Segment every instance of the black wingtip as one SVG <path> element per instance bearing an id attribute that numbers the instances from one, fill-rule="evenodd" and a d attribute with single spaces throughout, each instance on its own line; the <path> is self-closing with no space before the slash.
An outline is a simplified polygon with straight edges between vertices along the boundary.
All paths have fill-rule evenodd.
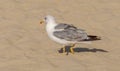
<path id="1" fill-rule="evenodd" d="M 101 37 L 100 36 L 92 35 L 88 35 L 89 39 L 84 40 L 86 41 L 90 41 L 101 40 Z"/>

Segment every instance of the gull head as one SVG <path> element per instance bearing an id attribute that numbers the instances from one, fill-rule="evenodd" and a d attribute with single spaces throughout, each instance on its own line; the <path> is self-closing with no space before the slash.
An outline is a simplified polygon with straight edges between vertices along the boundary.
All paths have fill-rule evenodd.
<path id="1" fill-rule="evenodd" d="M 40 20 L 40 24 L 44 23 L 48 24 L 51 23 L 55 23 L 55 20 L 53 16 L 49 15 L 45 16 L 45 17 L 41 22 Z"/>

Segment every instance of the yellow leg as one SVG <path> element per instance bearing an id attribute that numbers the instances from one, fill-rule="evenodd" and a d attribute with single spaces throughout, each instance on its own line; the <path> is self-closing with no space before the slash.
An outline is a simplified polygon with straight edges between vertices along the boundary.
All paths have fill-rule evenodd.
<path id="1" fill-rule="evenodd" d="M 65 53 L 65 45 L 63 48 L 63 53 Z"/>
<path id="2" fill-rule="evenodd" d="M 73 46 L 72 48 L 71 46 L 70 51 L 73 55 L 74 53 Z"/>
<path id="3" fill-rule="evenodd" d="M 72 44 L 71 47 L 74 47 L 75 45 L 76 44 Z"/>
<path id="4" fill-rule="evenodd" d="M 70 51 L 73 55 L 74 53 L 73 47 L 76 45 L 74 44 L 72 44 L 71 48 L 70 46 Z"/>

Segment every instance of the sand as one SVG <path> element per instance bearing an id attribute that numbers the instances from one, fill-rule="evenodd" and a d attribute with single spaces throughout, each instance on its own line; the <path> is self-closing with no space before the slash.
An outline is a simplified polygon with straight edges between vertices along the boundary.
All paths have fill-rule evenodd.
<path id="1" fill-rule="evenodd" d="M 118 0 L 1 0 L 0 3 L 0 71 L 120 71 L 120 1 Z M 92 44 L 77 44 L 75 48 L 80 50 L 74 53 L 76 54 L 69 54 L 67 57 L 66 53 L 58 53 L 58 50 L 63 46 L 59 44 L 54 42 L 49 39 L 45 30 L 45 24 L 40 25 L 39 23 L 42 18 L 47 15 L 52 15 L 57 18 L 56 19 L 57 22 L 72 24 L 80 28 L 85 29 L 88 34 L 97 35 L 102 37 L 102 40 L 92 42 Z M 108 51 L 109 52 L 104 52 L 104 51 Z"/>

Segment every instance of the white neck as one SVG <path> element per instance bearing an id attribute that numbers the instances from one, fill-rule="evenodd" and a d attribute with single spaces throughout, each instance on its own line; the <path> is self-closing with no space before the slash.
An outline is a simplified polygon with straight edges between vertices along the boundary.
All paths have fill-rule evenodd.
<path id="1" fill-rule="evenodd" d="M 47 32 L 52 31 L 53 31 L 55 26 L 57 25 L 55 21 L 47 21 L 49 22 L 45 22 L 47 23 L 46 26 L 46 30 Z"/>

